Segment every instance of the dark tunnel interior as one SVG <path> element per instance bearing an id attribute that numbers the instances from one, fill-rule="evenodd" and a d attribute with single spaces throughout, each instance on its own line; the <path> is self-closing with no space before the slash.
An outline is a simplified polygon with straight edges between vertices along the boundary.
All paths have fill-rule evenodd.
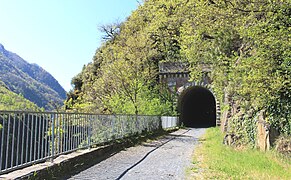
<path id="1" fill-rule="evenodd" d="M 179 103 L 180 119 L 184 126 L 188 127 L 199 128 L 203 128 L 212 127 L 216 126 L 216 105 L 215 98 L 212 93 L 212 92 L 207 89 L 203 87 L 195 86 L 196 87 L 191 87 L 187 89 L 180 95 Z"/>

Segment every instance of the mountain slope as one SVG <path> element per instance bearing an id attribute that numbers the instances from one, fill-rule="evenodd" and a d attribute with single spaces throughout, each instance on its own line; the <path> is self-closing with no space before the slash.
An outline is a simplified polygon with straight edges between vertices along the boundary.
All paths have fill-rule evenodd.
<path id="1" fill-rule="evenodd" d="M 9 51 L 5 50 L 4 46 L 0 44 L 0 80 L 3 81 L 10 90 L 18 94 L 22 94 L 25 98 L 33 102 L 39 106 L 49 110 L 53 109 L 51 104 L 58 105 L 62 105 L 64 100 L 66 96 L 66 92 L 60 85 L 55 78 L 38 65 L 34 64 L 30 64 L 24 60 L 16 54 Z"/>
<path id="2" fill-rule="evenodd" d="M 21 111 L 26 110 L 35 111 L 39 111 L 40 109 L 38 106 L 26 99 L 22 96 L 15 93 L 9 90 L 7 86 L 2 82 L 0 80 L 0 110 L 17 110 Z"/>
<path id="3" fill-rule="evenodd" d="M 240 144 L 249 143 L 256 144 L 256 131 L 258 116 L 269 122 L 269 127 L 287 136 L 291 136 L 291 54 L 290 27 L 291 1 L 277 0 L 271 1 L 265 0 L 252 2 L 248 1 L 231 1 L 217 0 L 213 1 L 185 0 L 170 1 L 166 0 L 144 0 L 142 5 L 128 17 L 126 21 L 122 23 L 116 28 L 116 24 L 106 25 L 101 29 L 107 40 L 97 50 L 92 62 L 85 66 L 81 72 L 71 80 L 75 90 L 68 93 L 67 107 L 72 109 L 97 110 L 110 113 L 133 113 L 126 111 L 133 107 L 140 113 L 148 113 L 148 111 L 141 111 L 152 106 L 144 100 L 150 99 L 152 103 L 153 86 L 158 83 L 157 78 L 149 78 L 148 74 L 154 74 L 159 62 L 185 62 L 189 64 L 190 76 L 191 81 L 201 81 L 201 77 L 207 75 L 211 80 L 212 91 L 216 94 L 216 99 L 222 106 L 222 124 L 229 133 L 243 139 L 236 141 Z M 156 93 L 163 103 L 172 97 Z M 212 67 L 210 72 L 202 72 L 205 65 Z M 144 95 L 147 90 L 151 92 Z"/>
<path id="4" fill-rule="evenodd" d="M 68 93 L 67 107 L 73 109 L 94 111 L 99 108 L 100 112 L 107 111 L 117 113 L 132 113 L 132 111 L 128 112 L 124 106 L 129 103 L 123 101 L 129 101 L 136 110 L 139 105 L 140 113 L 148 114 L 148 110 L 142 111 L 150 106 L 142 101 L 158 96 L 159 101 L 158 103 L 166 105 L 169 107 L 173 100 L 165 91 L 165 96 L 157 93 L 151 89 L 159 89 L 158 64 L 162 62 L 183 62 L 187 61 L 181 55 L 181 43 L 180 38 L 182 25 L 187 19 L 184 12 L 187 8 L 188 2 L 181 0 L 176 1 L 154 0 L 144 1 L 144 3 L 130 15 L 125 22 L 118 24 L 109 24 L 104 26 L 105 28 L 100 30 L 104 35 L 106 41 L 97 49 L 92 62 L 85 66 L 81 72 L 71 80 L 75 90 Z M 115 100 L 120 103 L 120 109 L 116 110 Z M 175 108 L 164 109 L 169 114 Z M 147 96 L 142 94 L 148 90 Z M 146 88 L 141 91 L 141 87 Z"/>

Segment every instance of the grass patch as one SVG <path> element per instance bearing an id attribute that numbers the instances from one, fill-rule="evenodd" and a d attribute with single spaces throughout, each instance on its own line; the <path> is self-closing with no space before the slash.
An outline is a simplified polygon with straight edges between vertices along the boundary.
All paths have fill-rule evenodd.
<path id="1" fill-rule="evenodd" d="M 201 178 L 210 179 L 291 179 L 291 157 L 284 157 L 273 151 L 270 151 L 265 153 L 255 149 L 236 149 L 222 144 L 223 135 L 218 128 L 211 128 L 207 130 L 201 145 L 197 149 L 195 153 L 193 162 L 193 166 L 200 167 L 199 176 L 197 176 L 197 168 L 189 173 L 191 177 L 190 179 L 197 179 L 197 177 Z"/>

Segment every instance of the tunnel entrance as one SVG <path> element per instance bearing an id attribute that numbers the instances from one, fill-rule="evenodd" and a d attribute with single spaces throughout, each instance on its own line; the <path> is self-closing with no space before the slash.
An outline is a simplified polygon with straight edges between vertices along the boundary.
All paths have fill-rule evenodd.
<path id="1" fill-rule="evenodd" d="M 211 91 L 203 87 L 197 86 L 193 86 L 195 87 L 190 87 L 183 92 L 180 96 L 179 101 L 179 105 L 180 117 L 181 123 L 187 127 L 200 128 L 212 127 L 216 126 L 216 105 L 215 98 Z"/>

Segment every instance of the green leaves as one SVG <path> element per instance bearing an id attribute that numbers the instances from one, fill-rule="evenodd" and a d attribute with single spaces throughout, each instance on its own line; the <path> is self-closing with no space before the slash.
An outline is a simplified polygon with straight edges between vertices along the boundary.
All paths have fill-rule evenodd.
<path id="1" fill-rule="evenodd" d="M 291 75 L 290 26 L 291 22 L 290 15 L 290 2 L 279 0 L 263 0 L 258 2 L 242 1 L 231 1 L 217 0 L 213 1 L 183 0 L 150 0 L 143 3 L 121 26 L 113 41 L 107 41 L 97 50 L 92 63 L 88 64 L 74 80 L 75 88 L 70 102 L 73 107 L 80 107 L 98 112 L 117 113 L 144 113 L 155 114 L 172 113 L 173 97 L 165 98 L 167 94 L 157 90 L 159 86 L 156 78 L 159 61 L 184 62 L 190 62 L 191 80 L 199 81 L 204 74 L 203 69 L 207 67 L 212 70 L 208 74 L 212 81 L 213 89 L 222 104 L 228 98 L 229 104 L 223 105 L 234 112 L 232 116 L 245 123 L 237 123 L 248 128 L 248 132 L 254 132 L 253 122 L 254 116 L 258 111 L 265 109 L 269 115 L 270 122 L 274 125 L 280 124 L 280 129 L 288 134 L 290 123 L 290 117 L 283 112 L 289 112 L 290 107 Z M 245 118 L 238 112 L 244 112 L 251 115 Z M 252 142 L 255 137 L 248 134 Z"/>
<path id="2" fill-rule="evenodd" d="M 182 56 L 186 58 L 191 64 L 191 72 L 192 80 L 199 80 L 201 77 L 201 65 L 206 64 L 211 65 L 212 69 L 210 76 L 213 82 L 214 90 L 221 101 L 224 101 L 225 94 L 228 94 L 232 101 L 239 102 L 240 112 L 243 110 L 248 111 L 251 109 L 258 111 L 265 108 L 269 113 L 271 125 L 279 127 L 281 132 L 290 135 L 290 125 L 291 119 L 287 114 L 289 113 L 291 97 L 289 96 L 291 71 L 290 66 L 291 59 L 290 52 L 290 25 L 291 21 L 290 16 L 290 2 L 277 0 L 273 1 L 262 1 L 258 2 L 240 1 L 224 1 L 220 0 L 209 3 L 205 1 L 197 1 L 193 0 L 195 7 L 192 6 L 192 11 L 187 12 L 188 16 L 193 18 L 186 21 L 182 28 Z M 248 106 L 243 106 L 243 104 L 248 104 Z M 238 112 L 234 112 L 234 116 Z"/>
<path id="3" fill-rule="evenodd" d="M 38 106 L 26 99 L 21 95 L 16 94 L 6 88 L 4 83 L 0 81 L 0 110 L 15 110 L 22 111 L 26 110 L 33 111 L 39 111 L 41 110 Z"/>

